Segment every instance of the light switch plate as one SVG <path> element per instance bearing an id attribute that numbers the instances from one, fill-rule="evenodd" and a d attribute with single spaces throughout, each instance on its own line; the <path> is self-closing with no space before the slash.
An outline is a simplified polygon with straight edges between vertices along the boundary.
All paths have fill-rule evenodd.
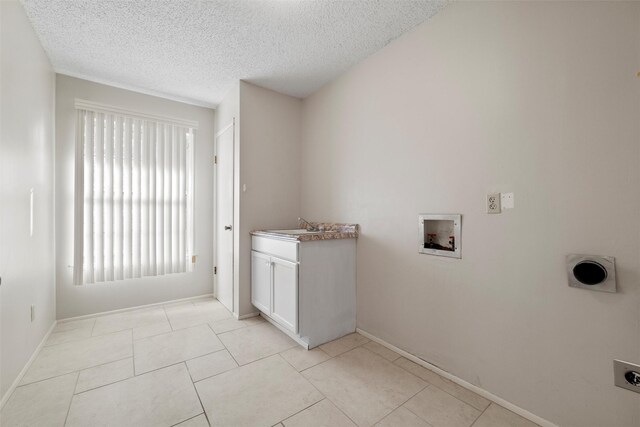
<path id="1" fill-rule="evenodd" d="M 501 208 L 504 209 L 513 209 L 514 207 L 514 193 L 501 193 Z"/>
<path id="2" fill-rule="evenodd" d="M 487 195 L 487 213 L 492 214 L 497 214 L 501 213 L 501 197 L 500 193 L 493 193 Z"/>

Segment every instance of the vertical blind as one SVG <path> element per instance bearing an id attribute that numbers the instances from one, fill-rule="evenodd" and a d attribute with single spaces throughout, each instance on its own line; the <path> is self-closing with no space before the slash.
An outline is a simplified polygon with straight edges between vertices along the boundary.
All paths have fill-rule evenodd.
<path id="1" fill-rule="evenodd" d="M 124 113 L 120 110 L 99 107 L 76 101 L 77 123 L 75 177 L 74 283 L 78 285 L 191 271 L 194 242 L 193 209 L 195 124 L 162 120 L 155 117 Z"/>

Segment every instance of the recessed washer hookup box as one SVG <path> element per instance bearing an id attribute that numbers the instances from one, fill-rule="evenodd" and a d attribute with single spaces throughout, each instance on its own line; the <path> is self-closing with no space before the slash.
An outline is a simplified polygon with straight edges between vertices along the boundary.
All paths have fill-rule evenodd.
<path id="1" fill-rule="evenodd" d="M 455 258 L 461 258 L 461 214 L 419 214 L 419 253 L 431 255 Z"/>

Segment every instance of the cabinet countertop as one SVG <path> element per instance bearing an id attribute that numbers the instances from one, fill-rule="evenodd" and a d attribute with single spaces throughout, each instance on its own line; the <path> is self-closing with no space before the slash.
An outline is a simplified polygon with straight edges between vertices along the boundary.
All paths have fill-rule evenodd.
<path id="1" fill-rule="evenodd" d="M 274 238 L 284 240 L 303 242 L 308 241 L 328 240 L 339 239 L 357 238 L 359 233 L 359 224 L 321 223 L 309 223 L 314 227 L 318 228 L 323 231 L 312 232 L 306 231 L 301 233 L 296 230 L 260 230 L 252 231 L 250 235 Z"/>

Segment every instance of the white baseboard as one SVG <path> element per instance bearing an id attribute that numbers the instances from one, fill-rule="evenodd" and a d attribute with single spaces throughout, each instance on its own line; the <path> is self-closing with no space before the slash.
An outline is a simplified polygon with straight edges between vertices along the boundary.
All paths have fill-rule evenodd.
<path id="1" fill-rule="evenodd" d="M 390 349 L 406 358 L 471 391 L 511 411 L 543 427 L 558 427 L 558 426 L 514 404 L 464 380 L 429 363 L 412 354 L 405 351 L 357 327 L 356 332 Z"/>
<path id="2" fill-rule="evenodd" d="M 9 388 L 2 397 L 0 401 L 0 411 L 9 399 L 12 394 L 19 384 L 29 368 L 40 352 L 56 325 L 58 321 L 54 320 L 51 326 L 39 344 L 36 348 L 27 362 Z"/>
<path id="3" fill-rule="evenodd" d="M 234 312 L 234 318 L 235 316 L 237 320 L 241 320 L 249 318 L 256 317 L 260 315 L 260 312 L 252 312 L 254 313 L 250 313 L 242 315 L 236 315 Z"/>
<path id="4" fill-rule="evenodd" d="M 56 322 L 63 323 L 71 321 L 86 319 L 98 317 L 106 315 L 114 314 L 136 310 L 146 308 L 150 308 L 163 305 L 168 304 L 191 301 L 204 298 L 213 297 L 213 293 L 197 296 L 184 298 L 143 305 L 108 311 L 73 317 L 70 318 L 60 319 Z"/>

